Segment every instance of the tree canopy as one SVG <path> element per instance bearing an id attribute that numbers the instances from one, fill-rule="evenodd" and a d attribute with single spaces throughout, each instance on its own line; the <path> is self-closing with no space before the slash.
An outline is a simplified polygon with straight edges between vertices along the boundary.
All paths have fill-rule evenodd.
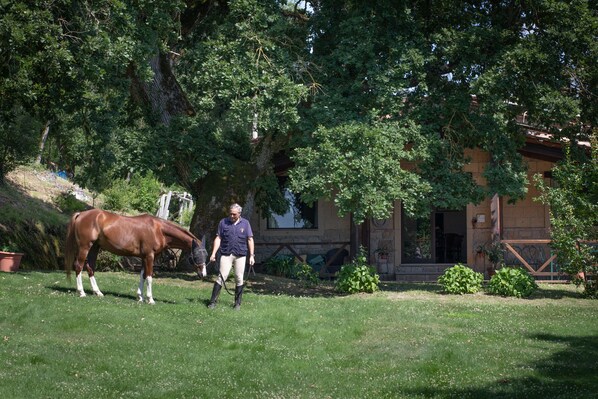
<path id="1" fill-rule="evenodd" d="M 307 198 L 328 197 L 336 203 L 340 214 L 353 213 L 357 220 L 387 215 L 399 198 L 411 214 L 433 207 L 457 208 L 496 193 L 516 200 L 526 194 L 525 165 L 518 151 L 524 138 L 515 117 L 525 112 L 530 122 L 569 142 L 588 141 L 596 124 L 597 43 L 598 19 L 595 2 L 547 0 L 531 1 L 345 1 L 207 0 L 33 1 L 3 0 L 0 9 L 0 176 L 35 152 L 44 126 L 50 126 L 50 135 L 42 157 L 73 173 L 76 182 L 97 190 L 105 189 L 114 179 L 149 170 L 165 182 L 176 182 L 188 188 L 199 200 L 192 228 L 198 235 L 210 231 L 231 200 L 244 203 L 249 212 L 258 209 L 265 213 L 281 209 L 283 200 L 271 164 L 280 151 L 292 156 L 291 185 Z M 462 150 L 479 146 L 492 156 L 485 174 L 488 185 L 481 188 L 463 168 L 469 161 Z M 415 166 L 407 171 L 398 167 L 407 161 Z"/>

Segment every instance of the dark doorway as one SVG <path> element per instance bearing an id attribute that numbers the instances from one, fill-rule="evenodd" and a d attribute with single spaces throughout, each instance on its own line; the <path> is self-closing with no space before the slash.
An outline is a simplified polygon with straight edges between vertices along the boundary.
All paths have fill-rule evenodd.
<path id="1" fill-rule="evenodd" d="M 402 263 L 463 263 L 467 262 L 466 245 L 466 215 L 465 210 L 456 211 L 442 210 L 436 210 L 426 217 L 414 218 L 408 217 L 403 212 L 402 219 Z"/>

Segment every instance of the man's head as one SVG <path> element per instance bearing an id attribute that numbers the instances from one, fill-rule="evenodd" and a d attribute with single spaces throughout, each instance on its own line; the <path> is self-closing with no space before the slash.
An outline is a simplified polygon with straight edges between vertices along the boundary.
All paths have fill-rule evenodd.
<path id="1" fill-rule="evenodd" d="M 236 204 L 231 205 L 229 209 L 229 216 L 231 221 L 234 222 L 238 221 L 241 215 L 242 209 L 241 205 L 234 203 Z"/>

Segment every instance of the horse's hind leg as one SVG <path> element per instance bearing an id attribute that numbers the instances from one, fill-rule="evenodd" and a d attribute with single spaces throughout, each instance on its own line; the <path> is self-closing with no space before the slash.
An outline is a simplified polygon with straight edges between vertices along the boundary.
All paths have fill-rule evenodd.
<path id="1" fill-rule="evenodd" d="M 95 270 L 96 261 L 98 254 L 100 248 L 96 241 L 95 242 L 89 252 L 87 258 L 87 262 L 86 266 L 92 289 L 93 293 L 98 296 L 102 297 L 103 295 L 98 286 L 95 278 L 95 274 L 94 270 Z"/>
<path id="2" fill-rule="evenodd" d="M 140 276 L 139 286 L 137 292 L 139 302 L 143 302 L 144 300 L 143 295 L 145 282 L 144 273 L 144 268 L 142 264 L 142 266 Z"/>
<path id="3" fill-rule="evenodd" d="M 76 275 L 76 284 L 78 293 L 80 297 L 85 297 L 86 295 L 83 288 L 82 275 L 81 273 L 86 262 L 87 251 L 80 249 L 77 257 L 74 264 L 74 268 Z"/>

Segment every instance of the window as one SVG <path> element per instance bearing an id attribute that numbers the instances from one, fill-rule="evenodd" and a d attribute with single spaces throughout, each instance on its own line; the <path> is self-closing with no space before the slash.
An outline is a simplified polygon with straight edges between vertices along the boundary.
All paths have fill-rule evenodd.
<path id="1" fill-rule="evenodd" d="M 273 214 L 267 219 L 267 227 L 270 229 L 317 229 L 317 203 L 307 204 L 300 200 L 300 196 L 290 191 L 286 186 L 287 177 L 279 177 L 279 184 L 288 205 L 287 210 L 283 215 Z"/>

